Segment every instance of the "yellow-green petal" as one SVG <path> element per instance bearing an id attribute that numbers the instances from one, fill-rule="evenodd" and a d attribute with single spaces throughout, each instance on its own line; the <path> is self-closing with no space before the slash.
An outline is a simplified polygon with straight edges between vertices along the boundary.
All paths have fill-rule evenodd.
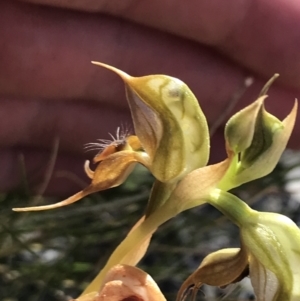
<path id="1" fill-rule="evenodd" d="M 206 119 L 200 107 L 196 98 L 187 85 L 179 79 L 164 75 L 153 75 L 141 77 L 132 77 L 122 71 L 110 66 L 96 62 L 92 62 L 98 65 L 102 66 L 111 70 L 118 74 L 123 80 L 126 86 L 127 96 L 134 124 L 136 134 L 145 150 L 152 160 L 150 169 L 154 176 L 161 182 L 176 181 L 192 170 L 206 165 L 209 157 L 209 134 Z"/>

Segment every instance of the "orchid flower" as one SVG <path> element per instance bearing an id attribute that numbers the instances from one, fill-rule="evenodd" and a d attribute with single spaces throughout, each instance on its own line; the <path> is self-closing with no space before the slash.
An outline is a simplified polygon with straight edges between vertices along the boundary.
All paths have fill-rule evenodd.
<path id="1" fill-rule="evenodd" d="M 267 112 L 264 108 L 265 93 L 276 76 L 267 83 L 257 101 L 232 117 L 225 126 L 226 147 L 228 158 L 217 164 L 207 166 L 209 155 L 209 134 L 206 120 L 196 98 L 186 84 L 178 79 L 164 75 L 155 75 L 140 77 L 132 77 L 119 69 L 97 62 L 93 63 L 113 71 L 123 79 L 135 130 L 135 135 L 121 137 L 104 146 L 104 150 L 95 156 L 94 161 L 97 165 L 95 171 L 91 171 L 88 160 L 84 167 L 87 175 L 91 180 L 91 184 L 80 192 L 59 203 L 45 206 L 22 208 L 15 208 L 14 211 L 34 211 L 51 209 L 71 204 L 89 194 L 117 186 L 124 182 L 136 163 L 140 163 L 149 169 L 156 179 L 148 203 L 145 214 L 136 224 L 112 254 L 105 266 L 86 289 L 78 300 L 89 300 L 84 298 L 91 295 L 95 296 L 104 282 L 110 270 L 119 265 L 135 266 L 146 252 L 152 235 L 161 224 L 185 210 L 207 203 L 216 204 L 215 200 L 226 201 L 216 195 L 224 195 L 227 191 L 244 183 L 263 176 L 272 171 L 276 165 L 289 139 L 295 122 L 297 107 L 296 101 L 290 114 L 282 121 Z M 217 208 L 223 212 L 223 207 L 218 205 Z M 248 249 L 241 254 L 250 254 Z"/>
<path id="2" fill-rule="evenodd" d="M 230 169 L 224 179 L 225 182 L 219 184 L 219 188 L 225 185 L 225 190 L 229 190 L 242 184 L 262 177 L 272 172 L 279 160 L 286 146 L 294 126 L 297 110 L 297 100 L 290 114 L 282 121 L 278 120 L 277 118 L 266 111 L 264 107 L 264 101 L 267 97 L 266 93 L 273 82 L 278 76 L 276 73 L 267 83 L 262 90 L 258 99 L 253 103 L 230 118 L 225 127 L 225 137 L 228 156 L 232 161 Z"/>
<path id="3" fill-rule="evenodd" d="M 216 190 L 211 196 L 210 203 L 218 209 L 235 223 L 240 229 L 241 248 L 229 249 L 225 249 L 209 254 L 202 262 L 198 269 L 188 277 L 181 287 L 177 297 L 178 301 L 184 299 L 189 289 L 193 286 L 193 293 L 192 300 L 194 300 L 198 289 L 204 284 L 215 286 L 223 287 L 241 280 L 249 275 L 258 301 L 300 301 L 300 230 L 295 223 L 285 216 L 279 214 L 266 212 L 260 212 L 253 210 L 247 205 L 236 197 L 227 192 Z"/>
<path id="4" fill-rule="evenodd" d="M 135 265 L 143 256 L 146 251 L 153 232 L 164 222 L 179 213 L 180 209 L 169 202 L 165 204 L 179 182 L 189 173 L 206 165 L 209 157 L 209 135 L 207 123 L 204 115 L 199 106 L 198 101 L 186 84 L 178 79 L 163 75 L 157 75 L 134 78 L 124 72 L 110 66 L 95 62 L 93 63 L 111 70 L 118 74 L 125 82 L 127 98 L 130 107 L 136 135 L 120 138 L 105 147 L 101 153 L 95 156 L 94 163 L 98 164 L 94 172 L 90 169 L 89 162 L 84 163 L 87 176 L 91 178 L 91 184 L 80 192 L 61 202 L 51 205 L 23 208 L 15 208 L 14 211 L 35 211 L 51 209 L 71 204 L 91 193 L 117 186 L 124 182 L 136 163 L 141 163 L 149 169 L 156 179 L 154 184 L 145 215 L 133 228 L 124 241 L 115 251 L 102 271 L 90 285 L 83 294 L 96 291 L 108 271 L 117 264 L 124 264 Z"/>
<path id="5" fill-rule="evenodd" d="M 51 209 L 67 205 L 77 201 L 88 194 L 117 186 L 123 183 L 137 162 L 142 164 L 148 168 L 157 180 L 157 186 L 167 186 L 159 189 L 163 195 L 167 193 L 168 187 L 176 183 L 191 171 L 206 165 L 209 157 L 209 135 L 207 123 L 204 115 L 200 108 L 196 98 L 186 84 L 178 79 L 163 75 L 155 75 L 136 78 L 130 76 L 124 72 L 113 67 L 97 62 L 93 63 L 111 70 L 118 74 L 125 83 L 127 97 L 131 112 L 136 135 L 125 137 L 113 141 L 99 154 L 95 156 L 94 163 L 99 163 L 95 170 L 91 171 L 88 160 L 84 166 L 87 176 L 92 179 L 91 184 L 82 191 L 59 203 L 50 205 L 24 208 L 15 208 L 14 211 L 35 211 Z M 163 202 L 159 198 L 158 202 Z"/>

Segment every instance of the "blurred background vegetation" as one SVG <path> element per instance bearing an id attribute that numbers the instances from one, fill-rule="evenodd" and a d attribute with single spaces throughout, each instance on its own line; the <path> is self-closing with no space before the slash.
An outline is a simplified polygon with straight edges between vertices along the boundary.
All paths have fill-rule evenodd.
<path id="1" fill-rule="evenodd" d="M 49 211 L 25 213 L 12 212 L 11 208 L 26 206 L 34 201 L 28 194 L 24 184 L 18 190 L 0 196 L 0 301 L 65 301 L 78 296 L 83 289 L 99 271 L 113 250 L 143 213 L 153 181 L 152 177 L 143 167 L 138 167 L 122 186 L 88 197 L 70 206 Z M 155 234 L 147 254 L 139 266 L 153 276 L 168 300 L 175 300 L 177 291 L 183 281 L 200 263 L 205 255 L 221 248 L 239 246 L 238 229 L 211 206 L 203 206 L 182 213 L 162 226 Z M 260 180 L 252 182 L 238 189 L 234 192 L 256 209 L 284 213 L 300 225 L 300 205 L 296 193 L 300 159 L 297 153 L 287 152 L 272 174 Z M 248 279 L 224 290 L 207 287 L 198 292 L 198 300 L 254 300 Z M 39 199 L 39 204 L 56 202 L 56 199 Z"/>

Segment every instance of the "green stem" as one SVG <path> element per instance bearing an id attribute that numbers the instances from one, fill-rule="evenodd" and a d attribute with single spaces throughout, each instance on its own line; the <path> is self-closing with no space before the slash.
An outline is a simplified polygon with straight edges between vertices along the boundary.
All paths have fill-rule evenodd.
<path id="1" fill-rule="evenodd" d="M 238 155 L 234 155 L 230 163 L 230 165 L 226 173 L 218 184 L 217 187 L 221 190 L 228 191 L 238 186 L 236 182 L 236 174 L 237 168 L 239 164 Z"/>
<path id="2" fill-rule="evenodd" d="M 89 285 L 82 294 L 81 296 L 85 295 L 92 292 L 99 291 L 102 284 L 104 278 L 108 271 L 114 266 L 121 263 L 123 258 L 132 250 L 137 247 L 142 242 L 153 232 L 162 224 L 173 217 L 179 213 L 173 208 L 168 204 L 172 204 L 172 202 L 166 202 L 161 208 L 155 211 L 147 218 L 143 221 L 141 225 L 127 235 L 126 237 L 119 245 L 112 254 L 109 259 L 106 265 L 96 277 Z"/>
<path id="3" fill-rule="evenodd" d="M 227 217 L 234 223 L 239 227 L 247 221 L 250 217 L 253 218 L 256 211 L 252 210 L 246 203 L 237 197 L 225 191 L 219 189 L 215 189 L 210 195 L 210 197 L 206 201 L 217 209 Z"/>

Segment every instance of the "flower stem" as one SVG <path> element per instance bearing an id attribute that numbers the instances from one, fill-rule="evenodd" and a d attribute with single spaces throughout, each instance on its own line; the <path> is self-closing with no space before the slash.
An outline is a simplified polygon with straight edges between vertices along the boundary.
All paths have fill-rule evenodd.
<path id="1" fill-rule="evenodd" d="M 176 215 L 178 212 L 170 206 L 171 202 L 166 202 L 160 209 L 155 211 L 147 218 L 138 227 L 128 234 L 115 250 L 110 257 L 105 266 L 92 282 L 88 286 L 84 291 L 81 296 L 95 291 L 99 291 L 101 287 L 104 278 L 108 271 L 114 266 L 118 264 L 127 264 L 121 260 L 127 255 L 127 254 L 133 250 L 147 238 L 153 232 L 162 224 Z"/>
<path id="2" fill-rule="evenodd" d="M 215 189 L 210 195 L 207 202 L 213 206 L 221 212 L 239 227 L 247 221 L 251 217 L 252 221 L 255 215 L 256 211 L 251 209 L 246 203 L 237 197 L 228 192 L 219 189 Z"/>

